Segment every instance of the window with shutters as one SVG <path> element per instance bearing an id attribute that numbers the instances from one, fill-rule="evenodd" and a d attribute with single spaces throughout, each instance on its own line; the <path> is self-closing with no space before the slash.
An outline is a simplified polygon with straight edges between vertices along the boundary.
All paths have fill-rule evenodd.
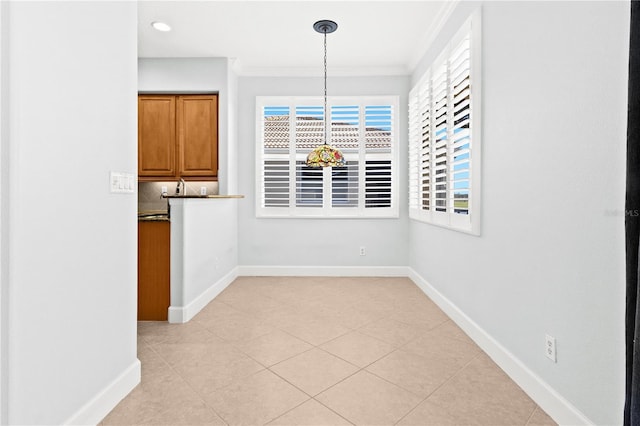
<path id="1" fill-rule="evenodd" d="M 409 94 L 409 210 L 410 218 L 479 235 L 480 193 L 480 111 L 479 21 L 476 17 L 467 22 L 439 57 L 425 73 Z"/>
<path id="2" fill-rule="evenodd" d="M 347 166 L 336 168 L 308 168 L 305 163 L 306 157 L 311 150 L 324 142 L 324 99 L 319 97 L 256 97 L 257 123 L 257 161 L 256 210 L 259 217 L 398 217 L 397 188 L 397 120 L 398 98 L 394 96 L 378 97 L 329 97 L 327 102 L 329 143 L 343 152 Z"/>

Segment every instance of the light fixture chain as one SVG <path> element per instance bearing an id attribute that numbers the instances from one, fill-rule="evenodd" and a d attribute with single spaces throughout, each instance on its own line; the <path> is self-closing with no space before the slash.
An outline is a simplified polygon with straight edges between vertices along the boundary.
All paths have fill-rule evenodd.
<path id="1" fill-rule="evenodd" d="M 328 138 L 328 122 L 327 99 L 327 33 L 325 27 L 324 32 L 324 119 L 325 117 L 324 124 L 324 143 L 329 145 Z"/>
<path id="2" fill-rule="evenodd" d="M 324 143 L 316 148 L 308 154 L 306 161 L 307 167 L 315 168 L 336 167 L 345 167 L 345 158 L 340 150 L 332 147 L 329 143 L 329 136 L 330 132 L 329 125 L 331 119 L 331 115 L 328 109 L 327 80 L 327 34 L 332 33 L 337 29 L 337 24 L 329 20 L 321 20 L 314 23 L 313 27 L 315 31 L 324 35 L 324 98 L 323 119 Z"/>

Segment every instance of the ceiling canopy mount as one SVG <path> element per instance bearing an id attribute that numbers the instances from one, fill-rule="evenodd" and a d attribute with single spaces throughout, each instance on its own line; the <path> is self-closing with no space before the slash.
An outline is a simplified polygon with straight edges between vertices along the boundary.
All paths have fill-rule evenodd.
<path id="1" fill-rule="evenodd" d="M 313 26 L 314 30 L 320 33 L 325 34 L 329 34 L 335 32 L 338 26 L 336 22 L 329 20 L 320 20 L 316 22 L 315 22 Z"/>

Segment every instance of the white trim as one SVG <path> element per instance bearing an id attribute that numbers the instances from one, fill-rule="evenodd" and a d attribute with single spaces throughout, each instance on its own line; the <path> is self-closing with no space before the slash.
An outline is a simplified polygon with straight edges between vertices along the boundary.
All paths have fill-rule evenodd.
<path id="1" fill-rule="evenodd" d="M 174 307 L 170 306 L 168 309 L 168 323 L 185 323 L 191 320 L 196 315 L 209 303 L 229 285 L 238 277 L 238 267 L 235 267 L 228 273 L 210 287 L 204 291 L 185 307 Z"/>
<path id="2" fill-rule="evenodd" d="M 186 316 L 186 307 L 174 307 L 170 306 L 168 309 L 168 322 L 173 324 L 184 323 L 189 320 L 185 320 Z"/>
<path id="3" fill-rule="evenodd" d="M 80 425 L 97 424 L 124 398 L 140 383 L 141 377 L 141 362 L 137 359 L 112 382 L 96 395 L 73 415 L 62 424 L 67 425 Z"/>
<path id="4" fill-rule="evenodd" d="M 461 0 L 448 0 L 445 4 L 439 11 L 435 18 L 433 19 L 434 25 L 429 27 L 427 31 L 415 46 L 418 46 L 408 63 L 408 67 L 411 73 L 414 72 L 416 67 L 431 47 L 436 38 L 440 33 L 445 24 L 449 19 L 454 10 L 460 1 Z"/>
<path id="5" fill-rule="evenodd" d="M 550 416 L 561 425 L 593 425 L 593 422 L 531 370 L 454 304 L 409 266 L 408 271 L 408 277 L 461 328 L 466 332 L 469 336 L 484 352 L 488 354 L 497 365 L 517 384 Z"/>
<path id="6" fill-rule="evenodd" d="M 366 277 L 408 277 L 408 268 L 405 266 L 324 266 L 320 267 L 316 266 L 273 266 L 251 265 L 238 266 L 238 276 L 334 276 L 357 277 L 361 276 Z"/>

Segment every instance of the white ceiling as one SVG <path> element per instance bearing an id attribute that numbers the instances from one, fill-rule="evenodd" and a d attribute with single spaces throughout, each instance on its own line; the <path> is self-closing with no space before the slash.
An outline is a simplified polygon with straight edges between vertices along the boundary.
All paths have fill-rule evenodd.
<path id="1" fill-rule="evenodd" d="M 234 59 L 236 72 L 243 75 L 321 75 L 323 62 L 323 35 L 314 31 L 313 23 L 321 19 L 331 19 L 338 23 L 337 31 L 327 36 L 329 73 L 337 75 L 406 74 L 413 69 L 455 4 L 454 0 L 436 1 L 422 0 L 406 1 L 322 0 L 273 1 L 267 0 L 151 1 L 138 2 L 138 56 L 143 58 L 156 57 L 226 57 Z M 172 27 L 172 31 L 164 33 L 154 30 L 150 24 L 154 21 L 164 21 Z"/>

